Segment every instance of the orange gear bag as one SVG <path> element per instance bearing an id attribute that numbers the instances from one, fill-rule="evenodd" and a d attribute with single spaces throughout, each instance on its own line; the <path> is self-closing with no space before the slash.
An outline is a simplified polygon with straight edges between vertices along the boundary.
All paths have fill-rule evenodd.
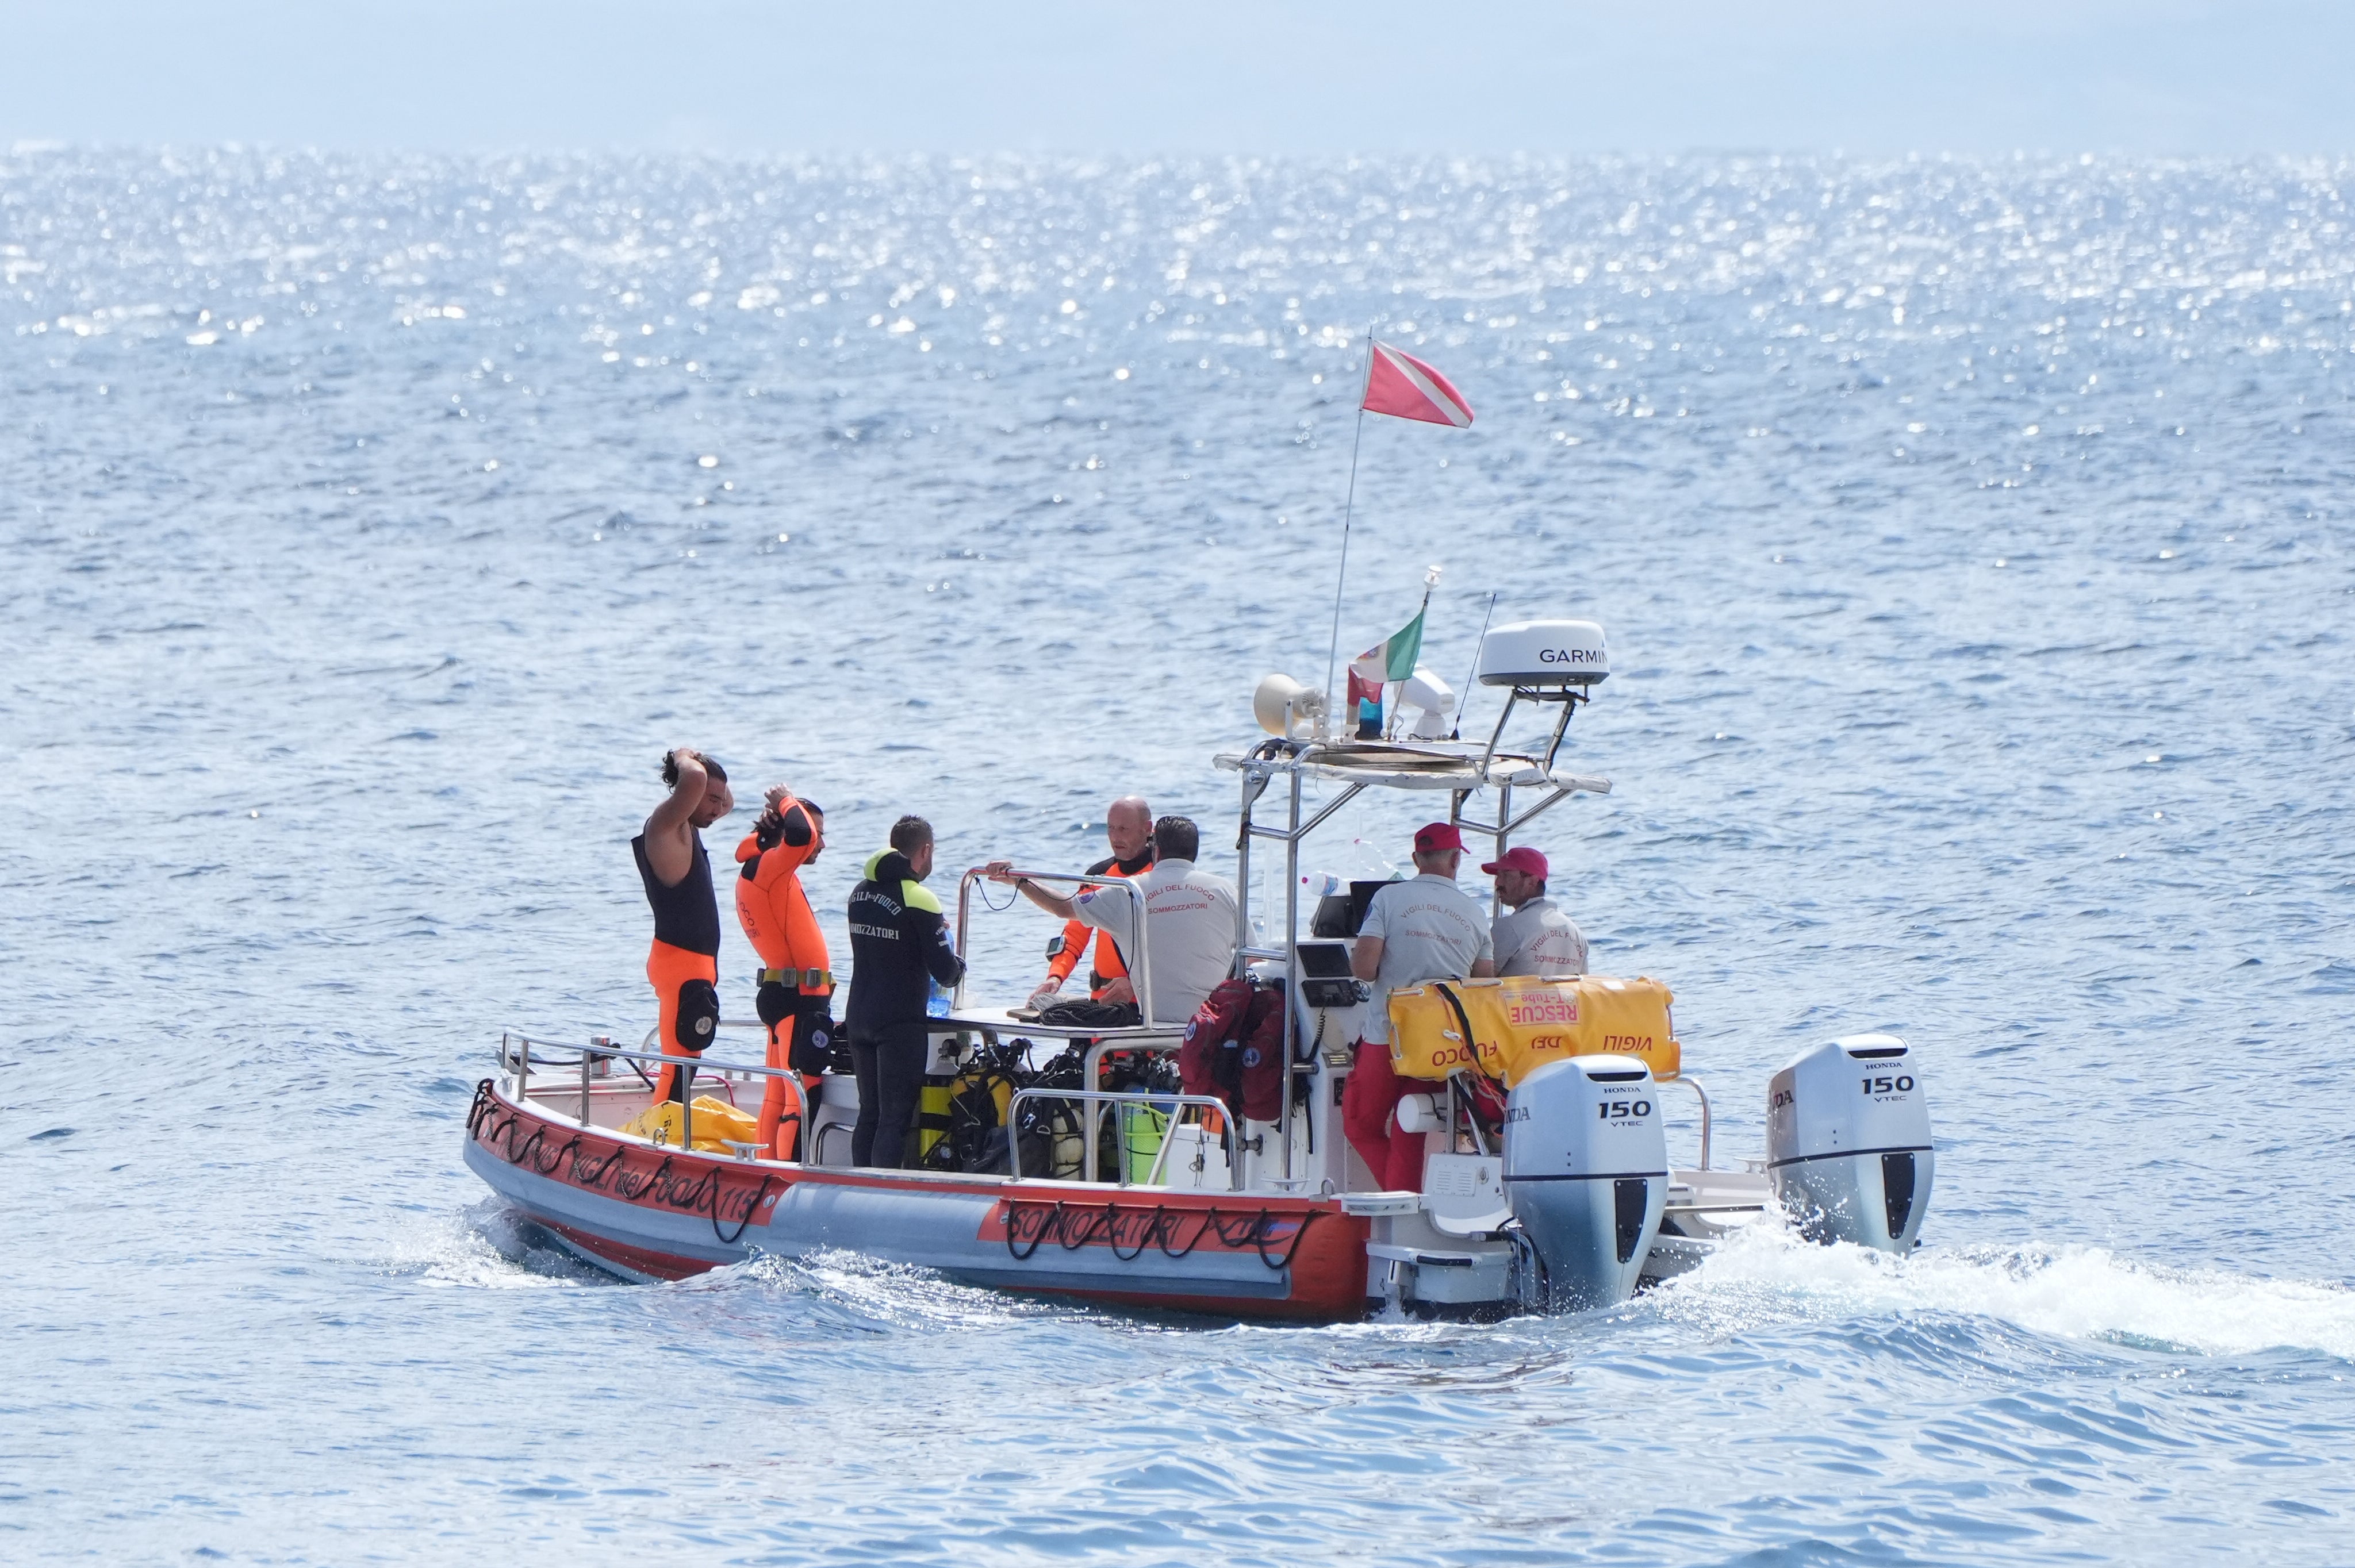
<path id="1" fill-rule="evenodd" d="M 1624 1054 L 1639 1057 L 1663 1080 L 1678 1075 L 1681 1052 L 1673 1033 L 1670 990 L 1649 977 L 1629 980 L 1589 975 L 1557 979 L 1518 978 L 1435 981 L 1390 994 L 1392 1070 L 1401 1078 L 1444 1079 L 1455 1071 L 1475 1067 L 1510 1088 L 1542 1064 L 1582 1055 Z"/>

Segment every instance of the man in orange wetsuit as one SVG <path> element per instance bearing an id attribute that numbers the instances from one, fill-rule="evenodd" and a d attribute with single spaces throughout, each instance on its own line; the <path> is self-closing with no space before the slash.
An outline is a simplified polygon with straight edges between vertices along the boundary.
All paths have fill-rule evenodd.
<path id="1" fill-rule="evenodd" d="M 1050 1003 L 1078 967 L 1092 938 L 1095 938 L 1095 955 L 1090 976 L 1089 994 L 1092 999 L 1113 1002 L 1133 1002 L 1135 996 L 1123 957 L 1110 937 L 1074 918 L 1050 946 L 1049 977 L 1030 996 L 1029 1004 L 1033 1009 Z M 1155 864 L 1150 806 L 1140 797 L 1130 796 L 1114 800 L 1106 811 L 1106 837 L 1113 854 L 1085 868 L 1087 875 L 1135 876 Z"/>
<path id="2" fill-rule="evenodd" d="M 631 846 L 655 921 L 646 973 L 657 997 L 662 1053 L 682 1060 L 664 1065 L 655 1087 L 655 1100 L 689 1098 L 694 1061 L 711 1042 L 720 1016 L 716 988 L 720 926 L 709 863 L 699 832 L 734 810 L 734 801 L 722 768 L 701 753 L 680 747 L 663 757 L 662 778 L 672 792 L 650 815 Z"/>
<path id="3" fill-rule="evenodd" d="M 758 994 L 758 1012 L 768 1031 L 766 1065 L 797 1072 L 802 1090 L 798 1107 L 784 1079 L 768 1078 L 758 1123 L 761 1144 L 780 1160 L 794 1160 L 805 1114 L 818 1104 L 834 1032 L 829 1002 L 834 987 L 825 939 L 799 878 L 800 869 L 816 859 L 826 844 L 823 810 L 781 785 L 768 790 L 764 812 L 735 851 L 740 868 L 735 898 L 741 925 L 762 960 Z"/>

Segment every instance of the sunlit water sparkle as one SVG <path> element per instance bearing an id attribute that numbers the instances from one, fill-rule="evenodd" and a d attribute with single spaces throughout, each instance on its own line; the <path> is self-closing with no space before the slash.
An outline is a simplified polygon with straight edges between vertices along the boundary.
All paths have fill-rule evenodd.
<path id="1" fill-rule="evenodd" d="M 2343 164 L 1709 159 L 1409 164 L 448 160 L 27 150 L 0 156 L 0 642 L 12 828 L 0 842 L 0 1143 L 9 1181 L 0 1557 L 281 1562 L 656 1555 L 763 1563 L 1748 1563 L 2342 1562 L 2355 1493 L 2355 1310 L 2349 1238 L 2355 579 L 2347 517 L 2355 238 Z M 1107 797 L 1135 788 L 1231 842 L 1231 747 L 1259 673 L 1322 674 L 1359 337 L 1369 323 L 1448 371 L 1480 413 L 1466 434 L 1374 420 L 1365 432 L 1345 653 L 1397 627 L 1437 561 L 1428 657 L 1460 683 L 1485 609 L 1601 620 L 1615 662 L 1571 751 L 1616 785 L 1536 833 L 1604 969 L 1668 979 L 1689 1062 L 1717 1094 L 1721 1152 L 1755 1152 L 1767 1072 L 1828 1033 L 1891 1028 L 1920 1047 L 1942 1150 L 1926 1250 L 1903 1263 L 1760 1232 L 1677 1284 L 1607 1314 L 1487 1326 L 1236 1327 L 1004 1298 L 847 1255 L 761 1259 L 674 1287 L 621 1287 L 544 1248 L 459 1163 L 464 1107 L 502 1025 L 570 1038 L 643 1031 L 645 917 L 625 847 L 674 741 L 823 800 L 837 847 L 809 876 L 826 911 L 900 810 L 939 823 L 944 864 L 1092 857 Z M 1042 925 L 984 915 L 976 960 L 1009 991 L 1030 978 Z M 1335 863 L 1401 842 L 1411 805 L 1368 801 L 1337 822 Z M 748 1012 L 750 953 L 730 936 L 725 985 Z"/>

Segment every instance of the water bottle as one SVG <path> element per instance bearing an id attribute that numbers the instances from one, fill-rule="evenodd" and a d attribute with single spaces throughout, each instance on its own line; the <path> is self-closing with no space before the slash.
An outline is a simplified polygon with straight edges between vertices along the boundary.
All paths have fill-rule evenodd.
<path id="1" fill-rule="evenodd" d="M 928 1016 L 936 1018 L 948 1016 L 952 1010 L 953 991 L 934 980 L 929 980 L 926 1011 Z"/>

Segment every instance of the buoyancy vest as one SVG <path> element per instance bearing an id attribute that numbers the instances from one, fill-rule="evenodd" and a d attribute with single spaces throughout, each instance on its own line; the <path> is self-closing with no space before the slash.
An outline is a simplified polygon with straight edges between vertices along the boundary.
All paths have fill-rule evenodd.
<path id="1" fill-rule="evenodd" d="M 1050 959 L 1048 972 L 1060 984 L 1074 973 L 1092 938 L 1096 938 L 1095 955 L 1091 972 L 1090 996 L 1099 996 L 1113 980 L 1128 975 L 1124 958 L 1109 936 L 1075 918 L 1067 922 L 1061 933 L 1060 945 Z M 1106 875 L 1138 876 L 1155 864 L 1154 849 L 1149 845 L 1137 855 L 1125 860 L 1108 856 L 1087 867 L 1084 874 L 1091 877 Z M 1091 885 L 1083 884 L 1074 893 L 1086 891 Z"/>
<path id="2" fill-rule="evenodd" d="M 783 982 L 806 992 L 820 993 L 830 988 L 828 948 L 797 873 L 815 851 L 817 832 L 802 803 L 788 795 L 781 801 L 776 821 L 748 833 L 734 851 L 740 869 L 735 893 L 739 921 L 767 969 L 794 972 Z M 822 978 L 813 983 L 806 977 L 814 970 Z"/>
<path id="3" fill-rule="evenodd" d="M 644 832 L 632 839 L 631 847 L 655 920 L 655 940 L 676 948 L 716 958 L 719 949 L 720 927 L 709 862 L 699 832 L 690 831 L 691 860 L 687 873 L 677 885 L 666 885 L 657 877 L 647 856 Z"/>

